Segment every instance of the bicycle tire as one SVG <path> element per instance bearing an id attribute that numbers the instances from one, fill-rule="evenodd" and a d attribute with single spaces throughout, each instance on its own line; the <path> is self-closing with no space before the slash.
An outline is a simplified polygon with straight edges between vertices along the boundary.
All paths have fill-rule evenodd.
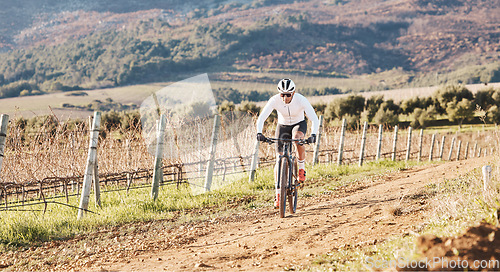
<path id="1" fill-rule="evenodd" d="M 279 170 L 280 175 L 279 180 L 280 184 L 280 196 L 279 203 L 280 217 L 283 218 L 285 217 L 286 203 L 287 193 L 286 195 L 287 184 L 289 176 L 289 169 L 288 162 L 287 158 L 283 157 L 280 160 L 280 172 Z"/>
<path id="2" fill-rule="evenodd" d="M 297 160 L 294 156 L 292 163 L 292 174 L 290 178 L 290 182 L 291 186 L 290 185 L 288 200 L 290 214 L 294 214 L 296 211 L 298 199 L 298 191 L 297 187 L 298 171 L 298 165 Z"/>

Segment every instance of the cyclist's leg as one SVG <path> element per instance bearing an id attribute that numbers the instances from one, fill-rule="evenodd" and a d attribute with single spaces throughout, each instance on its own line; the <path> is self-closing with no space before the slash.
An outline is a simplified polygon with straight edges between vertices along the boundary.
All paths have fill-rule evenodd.
<path id="1" fill-rule="evenodd" d="M 299 182 L 301 182 L 305 181 L 305 147 L 304 145 L 300 145 L 297 143 L 295 143 L 297 152 L 298 163 L 299 173 Z M 294 126 L 293 135 L 294 135 L 294 139 L 304 139 L 307 129 L 307 122 L 304 120 Z"/>
<path id="2" fill-rule="evenodd" d="M 304 161 L 305 159 L 305 147 L 304 145 L 300 145 L 297 143 L 295 143 L 297 152 L 297 156 L 299 161 Z M 300 131 L 296 131 L 294 135 L 294 139 L 304 139 L 305 135 L 304 133 Z"/>

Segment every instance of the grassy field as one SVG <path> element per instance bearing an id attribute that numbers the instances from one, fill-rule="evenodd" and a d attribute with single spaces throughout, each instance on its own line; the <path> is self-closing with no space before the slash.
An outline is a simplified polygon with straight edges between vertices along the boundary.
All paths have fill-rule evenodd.
<path id="1" fill-rule="evenodd" d="M 43 212 L 43 205 L 33 206 L 17 210 L 3 211 L 0 220 L 0 244 L 5 250 L 13 246 L 20 246 L 40 243 L 45 241 L 65 239 L 80 234 L 94 231 L 102 227 L 117 226 L 132 222 L 146 222 L 151 220 L 176 218 L 174 224 L 180 224 L 193 220 L 202 220 L 211 213 L 205 213 L 201 216 L 194 216 L 188 211 L 196 209 L 205 209 L 209 211 L 234 213 L 241 209 L 248 209 L 271 205 L 274 189 L 273 176 L 271 168 L 258 169 L 256 181 L 252 183 L 247 183 L 247 176 L 223 188 L 205 194 L 193 195 L 188 186 L 178 189 L 173 186 L 165 186 L 160 188 L 160 193 L 156 203 L 150 198 L 150 188 L 132 190 L 128 194 L 123 191 L 109 192 L 102 195 L 102 208 L 97 208 L 91 200 L 90 207 L 95 213 L 87 213 L 83 220 L 77 221 L 77 209 L 64 205 L 49 204 L 47 211 Z M 361 167 L 354 165 L 337 166 L 325 164 L 314 166 L 307 169 L 310 179 L 318 181 L 318 185 L 308 187 L 301 193 L 302 197 L 316 196 L 324 192 L 359 180 L 374 175 L 392 172 L 414 166 L 418 162 L 399 162 L 381 161 L 368 163 Z M 78 206 L 79 198 L 70 198 L 69 205 Z M 234 210 L 234 203 L 238 204 Z M 229 205 L 233 210 L 228 210 Z"/>

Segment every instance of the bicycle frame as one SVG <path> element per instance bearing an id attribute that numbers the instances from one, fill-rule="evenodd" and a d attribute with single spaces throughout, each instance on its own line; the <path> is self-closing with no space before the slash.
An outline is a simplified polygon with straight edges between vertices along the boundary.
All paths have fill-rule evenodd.
<path id="1" fill-rule="evenodd" d="M 292 170 L 293 160 L 295 157 L 292 143 L 290 142 L 285 142 L 284 145 L 283 154 L 280 154 L 279 159 L 280 166 L 283 159 L 286 159 L 286 162 L 289 169 L 289 174 Z M 279 190 L 280 186 L 279 181 L 275 181 L 278 183 L 276 188 L 278 188 Z M 287 187 L 291 186 L 290 182 L 291 180 L 288 181 Z"/>
<path id="2" fill-rule="evenodd" d="M 292 214 L 296 212 L 298 193 L 298 188 L 297 181 L 298 177 L 297 160 L 294 154 L 293 142 L 297 142 L 300 144 L 308 144 L 307 140 L 297 139 L 287 139 L 267 138 L 269 143 L 274 143 L 277 141 L 283 141 L 284 143 L 283 154 L 280 154 L 278 160 L 278 170 L 276 183 L 276 188 L 280 190 L 280 195 L 281 199 L 279 199 L 280 217 L 284 218 L 285 214 L 287 198 L 289 203 L 289 210 Z"/>

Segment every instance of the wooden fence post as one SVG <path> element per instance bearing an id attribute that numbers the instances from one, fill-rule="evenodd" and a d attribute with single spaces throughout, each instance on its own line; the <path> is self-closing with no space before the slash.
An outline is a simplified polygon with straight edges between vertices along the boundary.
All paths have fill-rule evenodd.
<path id="1" fill-rule="evenodd" d="M 203 174 L 204 167 L 203 160 L 203 153 L 202 136 L 204 133 L 203 134 L 201 127 L 200 122 L 198 122 L 198 144 L 199 156 L 199 160 L 200 162 L 198 166 L 199 176 L 201 178 Z"/>
<path id="2" fill-rule="evenodd" d="M 468 159 L 469 149 L 469 142 L 467 142 L 466 145 L 464 157 L 464 159 Z"/>
<path id="3" fill-rule="evenodd" d="M 96 207 L 102 207 L 101 202 L 101 195 L 99 179 L 98 164 L 98 158 L 96 153 L 95 166 L 94 164 L 93 180 L 95 197 L 96 204 L 95 202 Z"/>
<path id="4" fill-rule="evenodd" d="M 429 156 L 429 161 L 432 161 L 433 159 L 433 154 L 434 146 L 435 142 L 436 134 L 433 134 L 432 136 L 430 149 Z"/>
<path id="5" fill-rule="evenodd" d="M 453 136 L 452 140 L 449 153 L 448 160 L 449 161 L 451 160 L 451 156 L 452 156 L 453 149 L 455 142 L 456 138 L 454 137 Z"/>
<path id="6" fill-rule="evenodd" d="M 101 112 L 94 112 L 93 122 L 90 133 L 90 140 L 86 168 L 84 176 L 83 185 L 78 215 L 77 219 L 80 220 L 88 209 L 90 192 L 94 173 L 97 155 L 97 149 L 99 132 L 101 117 Z"/>
<path id="7" fill-rule="evenodd" d="M 367 124 L 367 123 L 365 120 L 363 127 L 363 131 L 361 144 L 360 153 L 359 162 L 359 166 L 362 166 L 364 158 L 365 148 L 366 142 Z"/>
<path id="8" fill-rule="evenodd" d="M 132 165 L 132 151 L 130 139 L 127 139 L 125 144 L 127 152 L 127 159 L 128 173 L 126 174 L 127 182 L 127 189 L 126 187 L 127 194 L 129 190 L 132 182 L 132 175 L 130 171 L 131 171 Z"/>
<path id="9" fill-rule="evenodd" d="M 383 136 L 383 127 L 381 123 L 379 126 L 378 137 L 377 152 L 376 159 L 377 161 L 380 160 L 381 156 L 381 151 Z"/>
<path id="10" fill-rule="evenodd" d="M 420 129 L 419 142 L 419 147 L 418 158 L 418 162 L 422 161 L 421 160 L 423 144 L 423 129 Z"/>
<path id="11" fill-rule="evenodd" d="M 162 163 L 164 148 L 164 136 L 166 124 L 166 117 L 163 113 L 157 123 L 157 137 L 155 155 L 155 159 L 153 176 L 151 193 L 151 197 L 155 200 L 157 199 L 159 192 L 159 186 L 160 182 L 163 178 L 163 174 Z"/>
<path id="12" fill-rule="evenodd" d="M 340 138 L 339 145 L 339 150 L 337 164 L 340 165 L 342 164 L 343 154 L 344 143 L 346 126 L 346 119 L 344 118 L 342 122 Z"/>
<path id="13" fill-rule="evenodd" d="M 220 124 L 220 115 L 215 115 L 214 125 L 213 129 L 212 138 L 212 142 L 210 150 L 209 159 L 207 163 L 207 167 L 206 171 L 204 189 L 205 187 L 205 192 L 206 192 L 210 191 L 213 177 L 213 173 L 215 160 L 215 155 L 217 143 Z"/>
<path id="14" fill-rule="evenodd" d="M 94 167 L 92 180 L 94 187 L 95 203 L 96 207 L 103 207 L 101 206 L 100 189 L 99 179 L 98 168 L 98 162 L 97 153 L 96 155 Z M 93 118 L 91 117 L 89 117 L 89 128 L 92 128 L 93 124 Z"/>
<path id="15" fill-rule="evenodd" d="M 9 116 L 5 114 L 2 114 L 0 118 L 0 172 L 1 170 L 4 156 L 5 144 L 6 139 L 8 128 L 7 130 L 8 124 Z"/>
<path id="16" fill-rule="evenodd" d="M 406 155 L 405 161 L 409 161 L 410 160 L 411 152 L 411 148 L 412 132 L 412 127 L 410 127 L 412 126 L 408 127 L 408 135 Z"/>
<path id="17" fill-rule="evenodd" d="M 486 165 L 482 167 L 483 179 L 483 190 L 485 191 L 490 187 L 490 183 L 491 177 L 492 167 L 488 165 Z"/>
<path id="18" fill-rule="evenodd" d="M 318 159 L 320 146 L 321 137 L 323 125 L 323 115 L 321 115 L 319 119 L 319 129 L 318 134 L 316 140 L 316 144 L 314 149 L 313 158 L 313 165 L 315 165 L 318 163 Z"/>
<path id="19" fill-rule="evenodd" d="M 258 165 L 259 155 L 259 150 L 260 142 L 257 140 L 256 139 L 254 150 L 252 157 L 250 169 L 249 182 L 253 182 L 255 179 L 256 170 Z"/>
<path id="20" fill-rule="evenodd" d="M 443 135 L 440 147 L 439 160 L 443 160 L 442 159 L 444 148 L 445 141 L 446 137 Z"/>
<path id="21" fill-rule="evenodd" d="M 477 140 L 474 145 L 473 152 L 472 153 L 472 157 L 476 157 L 477 155 L 476 156 L 477 152 L 476 154 L 477 150 L 477 144 L 478 146 L 477 142 Z"/>
<path id="22" fill-rule="evenodd" d="M 396 161 L 397 142 L 398 134 L 398 125 L 395 125 L 394 130 L 393 144 L 392 157 L 392 161 Z"/>
<path id="23" fill-rule="evenodd" d="M 460 156 L 461 148 L 462 141 L 460 140 L 459 140 L 457 148 L 457 159 L 456 159 L 457 161 L 460 160 Z"/>

